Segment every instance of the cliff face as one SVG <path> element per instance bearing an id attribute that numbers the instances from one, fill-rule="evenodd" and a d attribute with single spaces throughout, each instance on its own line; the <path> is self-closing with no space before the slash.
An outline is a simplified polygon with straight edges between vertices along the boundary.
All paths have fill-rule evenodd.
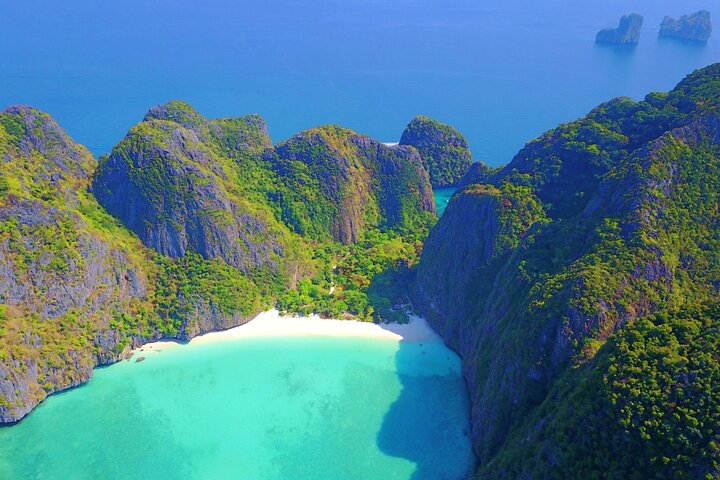
<path id="1" fill-rule="evenodd" d="M 18 421 L 50 393 L 88 381 L 94 366 L 111 363 L 126 355 L 130 348 L 160 338 L 189 339 L 201 333 L 238 326 L 275 302 L 294 312 L 309 308 L 338 316 L 349 312 L 367 318 L 372 311 L 366 290 L 375 272 L 357 271 L 356 263 L 382 270 L 393 269 L 410 252 L 416 255 L 415 241 L 434 219 L 434 202 L 428 176 L 417 151 L 410 147 L 388 147 L 344 129 L 325 128 L 301 134 L 274 151 L 264 122 L 258 115 L 209 121 L 182 102 L 152 108 L 99 165 L 83 146 L 75 144 L 48 115 L 26 107 L 11 107 L 0 114 L 0 424 Z M 338 283 L 334 297 L 327 296 L 328 279 L 336 262 Z M 352 242 L 363 236 L 364 242 L 351 250 L 335 241 Z"/>
<path id="2" fill-rule="evenodd" d="M 599 31 L 596 36 L 596 42 L 600 43 L 623 44 L 636 44 L 639 42 L 640 34 L 643 23 L 643 16 L 634 13 L 629 15 L 624 15 L 621 19 L 617 28 L 609 28 Z"/>
<path id="3" fill-rule="evenodd" d="M 301 133 L 273 149 L 264 122 L 257 116 L 209 121 L 183 103 L 154 107 L 100 165 L 93 184 L 93 191 L 103 206 L 138 235 L 146 245 L 169 257 L 182 257 L 187 252 L 195 252 L 206 258 L 220 258 L 244 272 L 259 268 L 274 269 L 278 260 L 284 256 L 283 237 L 288 235 L 286 224 L 299 235 L 320 240 L 336 240 L 347 244 L 355 242 L 361 233 L 372 228 L 403 228 L 425 212 L 434 213 L 432 192 L 418 152 L 408 147 L 390 147 L 345 129 L 324 127 Z"/>
<path id="4" fill-rule="evenodd" d="M 683 447 L 696 456 L 687 461 L 661 440 L 662 423 L 649 438 L 641 420 L 628 424 L 621 417 L 626 414 L 642 419 L 647 413 L 623 393 L 608 389 L 603 411 L 583 418 L 572 411 L 588 412 L 588 380 L 612 374 L 607 356 L 620 332 L 631 335 L 638 319 L 650 318 L 657 312 L 671 312 L 716 302 L 719 274 L 713 252 L 720 243 L 715 200 L 720 193 L 716 170 L 720 149 L 717 111 L 720 80 L 720 64 L 692 74 L 668 94 L 650 94 L 643 103 L 620 99 L 604 104 L 579 121 L 559 127 L 527 145 L 509 165 L 485 179 L 485 185 L 471 185 L 455 196 L 425 244 L 412 297 L 414 304 L 461 355 L 472 399 L 472 437 L 481 462 L 478 478 L 576 478 L 608 474 L 603 462 L 612 457 L 616 478 L 638 478 L 678 471 L 712 473 L 717 458 L 706 438 L 694 437 Z M 706 400 L 688 396 L 686 406 L 710 419 Z M 671 422 L 671 400 L 656 405 Z M 607 441 L 602 432 L 624 435 L 623 441 Z M 668 382 L 671 386 L 683 385 L 683 372 Z M 652 396 L 649 382 L 640 387 L 640 395 Z M 585 435 L 589 416 L 593 420 L 591 433 Z M 637 368 L 617 361 L 615 368 Z"/>
<path id="5" fill-rule="evenodd" d="M 707 41 L 711 35 L 712 31 L 712 26 L 709 11 L 702 10 L 690 15 L 684 15 L 677 20 L 666 16 L 661 24 L 659 35 L 662 36 L 702 42 Z"/>
<path id="6" fill-rule="evenodd" d="M 222 258 L 228 264 L 245 272 L 258 268 L 276 269 L 276 263 L 283 255 L 282 230 L 268 210 L 247 201 L 240 195 L 236 186 L 238 174 L 232 161 L 222 156 L 223 152 L 261 150 L 270 144 L 265 126 L 254 117 L 211 122 L 204 119 L 186 105 L 176 103 L 163 107 L 156 107 L 148 113 L 144 122 L 133 128 L 128 135 L 99 166 L 93 184 L 93 191 L 99 202 L 140 237 L 146 245 L 167 256 L 182 257 L 188 252 L 195 252 L 206 258 Z M 224 128 L 232 121 L 245 128 Z"/>
<path id="7" fill-rule="evenodd" d="M 415 224 L 425 222 L 435 211 L 431 185 L 419 155 L 414 148 L 401 146 L 390 147 L 349 130 L 330 126 L 305 131 L 278 145 L 269 157 L 280 183 L 288 187 L 285 192 L 281 192 L 275 197 L 282 210 L 282 218 L 298 232 L 312 238 L 325 239 L 329 237 L 344 244 L 354 243 L 362 233 L 376 227 L 399 230 L 408 229 Z"/>
<path id="8" fill-rule="evenodd" d="M 429 173 L 432 186 L 436 188 L 451 187 L 466 173 L 472 164 L 472 157 L 466 140 L 455 128 L 423 116 L 419 116 L 412 120 L 405 129 L 400 140 L 400 145 L 412 146 L 419 152 L 425 166 Z"/>
<path id="9" fill-rule="evenodd" d="M 607 204 L 603 230 L 612 234 L 595 248 L 608 260 L 595 261 L 596 271 L 587 270 L 575 281 L 563 330 L 556 345 L 567 351 L 576 367 L 558 370 L 559 380 L 550 382 L 547 396 L 510 434 L 510 439 L 479 472 L 479 478 L 561 478 L 601 474 L 608 478 L 640 478 L 684 476 L 691 478 L 709 478 L 717 475 L 720 461 L 714 446 L 718 433 L 715 419 L 718 409 L 718 383 L 717 343 L 720 339 L 717 284 L 719 276 L 715 250 L 720 239 L 717 229 L 717 201 L 720 189 L 716 171 L 720 157 L 720 116 L 707 112 L 685 126 L 670 131 L 630 155 L 602 183 L 600 196 L 588 209 Z M 608 286 L 586 285 L 591 282 L 606 282 Z"/>
<path id="10" fill-rule="evenodd" d="M 87 381 L 95 365 L 109 362 L 118 357 L 129 343 L 126 334 L 112 329 L 113 317 L 123 312 L 129 315 L 139 315 L 147 303 L 148 278 L 139 242 L 121 231 L 115 231 L 110 217 L 100 211 L 95 202 L 84 193 L 96 162 L 84 148 L 74 143 L 47 114 L 25 107 L 11 107 L 0 114 L 0 337 L 0 422 L 17 421 L 48 394 Z M 132 254 L 128 247 L 140 250 Z"/>
<path id="11" fill-rule="evenodd" d="M 18 421 L 49 394 L 87 381 L 96 365 L 111 363 L 123 356 L 130 347 L 163 337 L 187 339 L 204 332 L 239 325 L 259 311 L 261 294 L 254 282 L 220 260 L 206 261 L 190 254 L 176 261 L 162 257 L 146 247 L 102 208 L 88 191 L 96 162 L 85 148 L 74 143 L 48 115 L 27 107 L 10 107 L 0 115 L 0 423 Z"/>

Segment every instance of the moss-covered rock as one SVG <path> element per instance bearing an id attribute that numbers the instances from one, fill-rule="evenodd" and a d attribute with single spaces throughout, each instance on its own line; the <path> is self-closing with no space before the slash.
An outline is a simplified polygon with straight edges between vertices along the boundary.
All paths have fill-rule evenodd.
<path id="1" fill-rule="evenodd" d="M 400 145 L 412 146 L 417 149 L 421 156 L 424 164 L 429 173 L 431 183 L 434 188 L 441 188 L 454 186 L 456 182 L 462 178 L 472 164 L 472 156 L 465 138 L 455 128 L 423 116 L 418 116 L 409 123 L 402 135 Z"/>
<path id="2" fill-rule="evenodd" d="M 326 126 L 305 131 L 278 145 L 272 155 L 273 168 L 277 172 L 279 184 L 287 187 L 276 194 L 276 199 L 281 208 L 283 220 L 304 236 L 321 240 L 333 239 L 345 244 L 354 243 L 363 233 L 375 228 L 403 231 L 428 222 L 435 214 L 434 198 L 429 180 L 419 155 L 414 149 L 402 146 L 391 147 L 346 129 L 333 126 Z"/>

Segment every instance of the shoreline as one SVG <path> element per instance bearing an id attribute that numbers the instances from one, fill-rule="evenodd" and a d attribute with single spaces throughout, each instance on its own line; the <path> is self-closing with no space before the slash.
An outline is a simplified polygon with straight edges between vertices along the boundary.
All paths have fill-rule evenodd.
<path id="1" fill-rule="evenodd" d="M 404 342 L 443 342 L 442 338 L 430 326 L 423 318 L 413 315 L 408 315 L 409 321 L 405 324 L 396 323 L 386 324 L 379 324 L 354 320 L 324 319 L 317 315 L 305 316 L 283 316 L 275 309 L 262 312 L 245 324 L 222 331 L 209 332 L 195 337 L 188 342 L 180 342 L 172 340 L 162 340 L 145 344 L 131 351 L 129 358 L 134 358 L 141 354 L 161 351 L 162 349 L 215 343 L 262 337 L 332 337 L 363 338 Z"/>

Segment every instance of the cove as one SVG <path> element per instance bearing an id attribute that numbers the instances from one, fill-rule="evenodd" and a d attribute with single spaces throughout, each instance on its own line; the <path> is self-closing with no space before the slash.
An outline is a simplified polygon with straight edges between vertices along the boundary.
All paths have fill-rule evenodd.
<path id="1" fill-rule="evenodd" d="M 436 208 L 437 213 L 438 217 L 442 216 L 446 208 L 449 203 L 452 196 L 456 191 L 458 189 L 450 187 L 451 188 L 441 188 L 433 190 L 435 200 Z"/>
<path id="2" fill-rule="evenodd" d="M 236 338 L 231 341 L 183 345 L 174 344 L 146 346 L 132 358 L 96 371 L 92 380 L 85 385 L 50 397 L 21 423 L 0 430 L 0 478 L 25 479 L 228 479 L 400 479 L 429 480 L 466 478 L 475 464 L 469 441 L 467 394 L 458 359 L 439 339 L 415 341 L 369 338 L 301 336 L 287 337 Z"/>

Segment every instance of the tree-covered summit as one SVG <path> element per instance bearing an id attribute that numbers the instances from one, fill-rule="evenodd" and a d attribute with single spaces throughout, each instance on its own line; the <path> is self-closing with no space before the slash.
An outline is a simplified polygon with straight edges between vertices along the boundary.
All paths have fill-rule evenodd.
<path id="1" fill-rule="evenodd" d="M 463 135 L 454 128 L 424 116 L 418 116 L 409 123 L 404 131 L 400 140 L 400 145 L 408 145 L 416 148 L 423 160 L 424 164 L 430 175 L 430 181 L 434 188 L 450 187 L 455 185 L 469 169 L 473 161 L 467 142 Z"/>

